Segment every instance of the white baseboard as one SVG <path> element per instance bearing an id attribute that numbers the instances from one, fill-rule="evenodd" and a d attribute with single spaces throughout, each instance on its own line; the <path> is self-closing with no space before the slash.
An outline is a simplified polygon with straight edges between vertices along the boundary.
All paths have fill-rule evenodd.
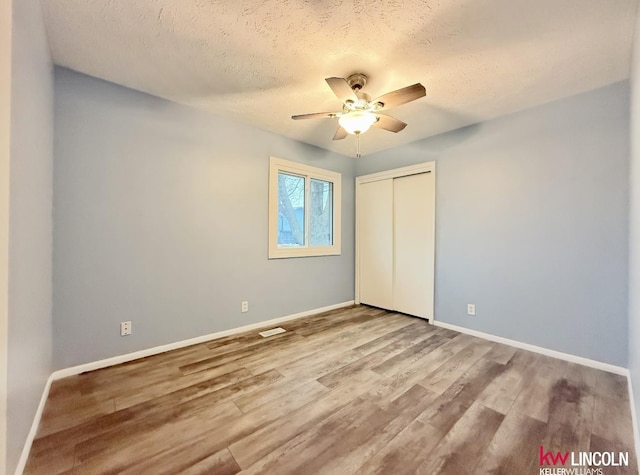
<path id="1" fill-rule="evenodd" d="M 29 432 L 15 471 L 15 475 L 22 475 L 23 472 L 26 465 L 31 447 L 36 435 L 43 412 L 49 393 L 53 378 L 51 374 L 47 381 Z"/>
<path id="2" fill-rule="evenodd" d="M 515 347 L 537 353 L 590 367 L 625 376 L 628 375 L 628 369 L 626 368 L 566 353 L 502 337 L 458 326 L 435 320 L 433 324 L 440 327 L 456 331 L 492 341 Z"/>
<path id="3" fill-rule="evenodd" d="M 273 319 L 218 332 L 194 338 L 105 359 L 56 371 L 52 373 L 48 379 L 20 458 L 15 475 L 22 475 L 34 440 L 37 432 L 47 398 L 53 381 L 62 378 L 131 361 L 137 359 L 154 355 L 208 341 L 215 339 L 269 326 L 349 306 L 354 304 L 353 300 Z"/>
<path id="4" fill-rule="evenodd" d="M 54 380 L 112 366 L 142 358 L 193 345 L 219 338 L 249 331 L 316 314 L 322 313 L 336 309 L 353 305 L 354 301 L 345 302 L 277 318 L 214 333 L 172 343 L 135 352 L 117 356 L 68 368 L 55 371 L 52 375 L 52 379 Z"/>

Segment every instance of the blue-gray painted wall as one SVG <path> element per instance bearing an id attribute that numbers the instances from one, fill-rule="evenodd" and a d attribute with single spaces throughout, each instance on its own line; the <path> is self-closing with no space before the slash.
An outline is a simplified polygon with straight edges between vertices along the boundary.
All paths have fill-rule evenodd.
<path id="1" fill-rule="evenodd" d="M 56 368 L 72 365 L 352 299 L 353 295 L 353 176 L 435 159 L 437 165 L 436 318 L 446 322 L 625 367 L 627 360 L 627 279 L 629 138 L 628 83 L 621 83 L 363 158 L 358 161 L 63 69 L 56 70 L 56 125 L 54 213 L 54 340 Z M 266 256 L 266 222 L 267 165 L 270 154 L 343 172 L 343 256 L 267 261 Z M 118 321 L 133 320 L 134 336 L 121 339 L 118 334 Z M 250 300 L 251 313 L 239 314 L 239 301 Z M 477 305 L 476 318 L 466 316 L 466 303 Z M 219 231 L 220 222 L 233 229 L 237 232 Z"/>
<path id="2" fill-rule="evenodd" d="M 229 120 L 63 69 L 55 69 L 54 262 L 54 368 L 67 367 L 334 304 L 354 299 L 354 160 Z M 270 155 L 342 172 L 342 254 L 338 256 L 268 260 L 268 168 Z M 132 320 L 133 335 L 120 338 L 119 321 Z M 249 300 L 250 313 L 240 313 L 240 303 Z"/>
<path id="3" fill-rule="evenodd" d="M 540 346 L 621 366 L 627 366 L 627 304 L 629 161 L 629 85 L 624 82 L 362 158 L 356 167 L 359 175 L 431 160 L 436 160 L 436 284 L 435 317 L 441 321 Z M 466 316 L 466 303 L 476 303 L 476 317 Z"/>

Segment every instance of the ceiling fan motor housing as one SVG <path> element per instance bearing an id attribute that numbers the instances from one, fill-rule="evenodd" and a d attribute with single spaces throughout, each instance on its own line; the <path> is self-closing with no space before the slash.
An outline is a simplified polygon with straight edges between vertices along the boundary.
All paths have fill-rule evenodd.
<path id="1" fill-rule="evenodd" d="M 359 91 L 364 88 L 367 82 L 368 78 L 365 74 L 360 73 L 356 73 L 349 76 L 346 80 L 349 85 L 355 92 Z"/>

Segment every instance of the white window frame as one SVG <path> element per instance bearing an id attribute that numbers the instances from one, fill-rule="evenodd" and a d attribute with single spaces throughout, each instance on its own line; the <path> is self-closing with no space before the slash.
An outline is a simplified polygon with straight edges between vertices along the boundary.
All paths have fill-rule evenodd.
<path id="1" fill-rule="evenodd" d="M 269 259 L 318 256 L 341 255 L 341 173 L 335 172 L 271 156 L 270 160 L 269 173 L 269 238 L 268 255 Z M 305 177 L 305 243 L 308 243 L 303 247 L 278 247 L 278 179 L 279 173 L 286 173 Z M 332 232 L 333 244 L 329 246 L 309 246 L 309 228 L 310 222 L 308 214 L 310 198 L 310 188 L 309 184 L 311 179 L 316 179 L 331 182 L 333 191 L 333 223 Z"/>

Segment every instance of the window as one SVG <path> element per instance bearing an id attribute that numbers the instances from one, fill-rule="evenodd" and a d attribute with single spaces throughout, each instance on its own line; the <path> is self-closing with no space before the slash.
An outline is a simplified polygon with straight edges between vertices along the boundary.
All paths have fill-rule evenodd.
<path id="1" fill-rule="evenodd" d="M 318 168 L 277 158 L 270 157 L 269 199 L 269 258 L 280 258 L 331 255 L 339 255 L 341 251 L 340 242 L 340 214 L 341 174 Z"/>

